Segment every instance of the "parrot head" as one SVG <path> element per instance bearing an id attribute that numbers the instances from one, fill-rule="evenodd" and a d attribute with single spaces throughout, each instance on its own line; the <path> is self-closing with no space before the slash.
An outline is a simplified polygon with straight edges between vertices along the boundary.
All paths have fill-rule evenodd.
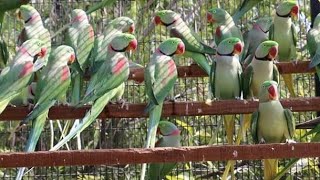
<path id="1" fill-rule="evenodd" d="M 89 23 L 89 22 L 86 12 L 81 9 L 74 9 L 71 14 L 71 19 L 72 23 L 76 24 L 85 23 Z"/>
<path id="2" fill-rule="evenodd" d="M 158 48 L 159 52 L 161 52 L 163 54 L 168 56 L 179 55 L 183 54 L 185 51 L 185 46 L 181 39 L 177 38 L 168 38 L 168 39 L 161 43 Z"/>
<path id="3" fill-rule="evenodd" d="M 135 27 L 134 22 L 131 18 L 124 16 L 116 18 L 110 22 L 110 26 L 111 24 L 113 28 L 117 29 L 122 30 L 122 32 L 126 33 L 130 33 L 130 34 L 134 33 Z"/>
<path id="4" fill-rule="evenodd" d="M 259 99 L 260 102 L 266 102 L 274 100 L 278 100 L 279 99 L 278 94 L 278 89 L 277 91 L 278 83 L 274 81 L 265 81 L 262 85 L 260 90 Z"/>
<path id="5" fill-rule="evenodd" d="M 233 37 L 229 37 L 220 42 L 217 48 L 217 54 L 220 56 L 232 56 L 241 54 L 241 53 L 243 49 L 243 44 L 239 38 Z"/>
<path id="6" fill-rule="evenodd" d="M 314 20 L 313 24 L 313 28 L 320 28 L 320 13 L 319 13 Z"/>
<path id="7" fill-rule="evenodd" d="M 218 8 L 212 8 L 214 9 L 210 9 L 207 13 L 207 21 L 210 23 L 221 23 L 225 22 L 230 18 L 231 18 L 230 14 L 226 11 L 224 9 Z"/>
<path id="8" fill-rule="evenodd" d="M 299 11 L 299 7 L 297 3 L 294 1 L 283 1 L 285 2 L 281 2 L 276 9 L 276 12 L 277 16 L 282 17 L 290 17 L 297 18 L 298 16 Z"/>
<path id="9" fill-rule="evenodd" d="M 261 17 L 263 18 L 259 18 L 253 25 L 253 28 L 263 31 L 265 33 L 269 32 L 270 27 L 272 24 L 272 18 L 270 17 Z"/>
<path id="10" fill-rule="evenodd" d="M 38 20 L 40 19 L 41 21 L 41 17 L 38 11 L 33 7 L 29 5 L 21 5 L 19 10 L 18 13 L 18 18 L 24 21 L 25 24 L 31 23 L 35 20 L 38 19 Z"/>
<path id="11" fill-rule="evenodd" d="M 278 43 L 274 41 L 269 40 L 261 43 L 257 48 L 255 54 L 255 59 L 265 61 L 273 61 L 277 55 L 278 53 Z"/>
<path id="12" fill-rule="evenodd" d="M 109 47 L 114 51 L 119 52 L 123 52 L 127 51 L 134 50 L 136 49 L 138 44 L 136 39 L 134 35 L 126 33 L 120 33 L 114 37 L 110 43 Z"/>
<path id="13" fill-rule="evenodd" d="M 26 41 L 25 41 L 20 47 L 18 51 L 24 53 L 28 53 L 31 57 L 35 57 L 35 59 L 39 57 L 42 58 L 46 55 L 47 51 L 47 49 L 43 41 L 42 41 L 38 39 L 31 39 Z"/>
<path id="14" fill-rule="evenodd" d="M 163 25 L 167 27 L 174 24 L 180 17 L 180 14 L 177 13 L 171 10 L 159 10 L 161 11 L 157 11 L 155 15 L 154 20 L 155 25 Z"/>
<path id="15" fill-rule="evenodd" d="M 180 135 L 180 131 L 176 126 L 176 125 L 168 121 L 160 121 L 158 126 L 157 133 L 158 134 L 159 134 L 163 136 L 176 136 Z"/>
<path id="16" fill-rule="evenodd" d="M 76 57 L 75 54 L 74 49 L 72 47 L 65 45 L 60 45 L 52 52 L 51 56 L 54 57 L 54 62 L 52 63 L 57 63 L 62 66 L 70 65 L 75 62 Z"/>

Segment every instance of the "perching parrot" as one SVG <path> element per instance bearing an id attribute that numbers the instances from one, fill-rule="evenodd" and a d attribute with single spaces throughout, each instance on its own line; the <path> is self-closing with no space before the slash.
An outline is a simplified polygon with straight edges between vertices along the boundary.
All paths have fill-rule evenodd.
<path id="1" fill-rule="evenodd" d="M 268 40 L 269 36 L 269 29 L 272 23 L 272 18 L 270 17 L 261 17 L 263 18 L 259 18 L 253 25 L 252 29 L 245 33 L 244 36 L 244 54 L 241 61 L 244 65 L 245 66 L 249 65 L 251 62 L 253 58 L 257 48 L 262 42 Z"/>
<path id="2" fill-rule="evenodd" d="M 39 139 L 41 133 L 44 127 L 50 108 L 55 104 L 56 100 L 65 94 L 70 84 L 71 78 L 69 69 L 68 64 L 72 64 L 75 60 L 75 54 L 73 48 L 65 45 L 61 45 L 54 50 L 50 56 L 48 63 L 41 72 L 41 77 L 38 82 L 37 85 L 35 101 L 36 103 L 33 109 L 21 123 L 21 125 L 26 124 L 32 119 L 32 128 L 30 134 L 28 138 L 27 144 L 24 149 L 25 152 L 33 152 Z M 25 167 L 19 169 L 16 180 L 22 179 L 24 173 Z"/>
<path id="3" fill-rule="evenodd" d="M 203 43 L 199 36 L 189 28 L 185 22 L 184 22 L 180 16 L 180 14 L 173 12 L 175 11 L 167 10 L 160 10 L 162 11 L 157 11 L 155 15 L 154 22 L 157 25 L 162 25 L 168 28 L 171 37 L 176 37 L 181 39 L 185 45 L 185 50 L 186 50 L 183 56 L 192 58 L 209 76 L 210 72 L 210 65 L 209 63 L 210 61 L 206 55 L 212 55 L 216 54 L 216 50 L 213 48 Z"/>
<path id="4" fill-rule="evenodd" d="M 180 147 L 180 130 L 173 123 L 166 121 L 160 121 L 158 127 L 157 132 L 162 136 L 158 140 L 155 145 L 155 147 Z M 165 176 L 169 173 L 170 173 L 172 169 L 176 166 L 176 163 L 159 163 L 155 164 L 150 164 L 149 171 L 149 179 L 152 180 L 165 179 Z"/>
<path id="5" fill-rule="evenodd" d="M 134 35 L 129 34 L 125 33 L 121 33 L 113 38 L 108 47 L 107 52 L 107 56 L 105 61 L 97 72 L 91 77 L 84 99 L 80 101 L 80 104 L 84 104 L 93 101 L 93 104 L 91 108 L 86 114 L 84 118 L 80 120 L 79 124 L 72 128 L 68 134 L 49 151 L 57 150 L 61 147 L 76 135 L 81 132 L 91 124 L 99 115 L 103 110 L 110 100 L 114 97 L 121 87 L 120 85 L 128 79 L 129 75 L 129 65 L 128 60 L 124 54 L 125 51 L 135 50 L 137 47 L 137 41 Z"/>
<path id="6" fill-rule="evenodd" d="M 32 81 L 33 72 L 37 72 L 35 66 L 38 66 L 40 59 L 45 57 L 46 53 L 46 47 L 43 42 L 37 39 L 31 39 L 23 43 L 20 47 L 12 61 L 8 65 L 8 66 L 1 71 L 0 78 L 0 115 L 11 100 L 18 96 L 22 90 L 28 86 Z M 33 61 L 36 59 L 36 62 Z M 36 58 L 41 57 L 38 59 Z"/>
<path id="7" fill-rule="evenodd" d="M 241 81 L 242 67 L 239 60 L 239 56 L 243 49 L 243 45 L 240 39 L 235 37 L 230 37 L 225 39 L 218 45 L 217 50 L 217 54 L 215 60 L 212 64 L 210 78 L 209 76 L 209 81 L 211 89 L 211 92 L 214 97 L 218 99 L 236 99 L 240 98 L 241 94 L 242 85 Z M 224 115 L 224 123 L 226 131 L 227 140 L 228 144 L 233 144 L 233 137 L 235 122 L 235 115 Z M 234 169 L 234 165 L 232 165 L 231 170 L 233 176 Z M 228 175 L 228 172 L 225 171 L 223 177 Z"/>
<path id="8" fill-rule="evenodd" d="M 294 137 L 295 125 L 295 121 L 293 117 L 292 112 L 288 109 L 284 109 L 281 104 L 279 100 L 279 94 L 277 88 L 279 84 L 274 81 L 266 81 L 262 84 L 259 96 L 259 106 L 257 111 L 252 114 L 251 133 L 255 143 L 279 143 L 288 142 Z M 273 180 L 278 170 L 278 159 L 264 159 L 264 180 Z"/>
<path id="9" fill-rule="evenodd" d="M 29 5 L 22 5 L 20 7 L 18 15 L 19 15 L 19 18 L 23 20 L 25 24 L 23 29 L 19 35 L 18 40 L 18 46 L 19 46 L 24 42 L 27 40 L 32 39 L 38 39 L 44 42 L 47 49 L 47 54 L 43 60 L 42 64 L 39 66 L 41 67 L 46 65 L 51 51 L 51 40 L 49 31 L 43 25 L 43 23 L 40 15 L 38 11 L 33 7 Z M 38 68 L 40 67 L 35 67 Z"/>
<path id="10" fill-rule="evenodd" d="M 320 37 L 320 14 L 318 14 L 314 20 L 313 24 L 313 28 L 308 31 L 307 36 L 307 45 L 309 52 L 311 56 L 311 61 L 309 65 L 310 69 L 311 67 L 315 67 L 317 74 L 320 80 L 320 77 Z"/>
<path id="11" fill-rule="evenodd" d="M 240 20 L 242 16 L 250 10 L 256 5 L 260 2 L 264 1 L 262 0 L 244 0 L 242 3 L 236 10 L 232 16 L 233 19 L 236 24 L 239 20 Z"/>
<path id="12" fill-rule="evenodd" d="M 0 34 L 2 31 L 1 32 L 2 28 L 2 24 L 4 19 L 5 12 L 11 10 L 18 8 L 22 5 L 25 4 L 29 3 L 30 0 L 1 0 L 0 3 Z"/>
<path id="13" fill-rule="evenodd" d="M 71 71 L 72 75 L 71 81 L 71 104 L 78 104 L 80 100 L 82 92 L 83 84 L 83 78 L 82 76 L 85 72 L 87 67 L 89 67 L 90 63 L 88 60 L 89 58 L 90 52 L 94 45 L 94 32 L 92 27 L 89 22 L 86 12 L 80 9 L 74 9 L 71 14 L 71 25 L 68 29 L 66 35 L 66 44 L 72 47 L 75 51 L 77 60 L 73 67 Z"/>
<path id="14" fill-rule="evenodd" d="M 278 58 L 280 62 L 288 62 L 296 57 L 297 34 L 293 23 L 292 22 L 291 17 L 297 17 L 299 12 L 299 7 L 296 1 L 285 1 L 280 3 L 276 9 L 276 13 L 274 17 L 274 23 L 270 26 L 269 39 L 278 42 L 279 46 Z M 293 82 L 293 78 L 291 74 L 282 74 L 285 83 L 292 97 L 296 97 L 296 93 L 294 91 Z"/>
<path id="15" fill-rule="evenodd" d="M 216 29 L 214 38 L 216 46 L 218 46 L 220 42 L 229 37 L 236 37 L 240 39 L 243 43 L 243 39 L 242 34 L 240 30 L 235 24 L 232 18 L 228 12 L 223 9 L 219 8 L 212 8 L 214 9 L 210 9 L 207 13 L 207 21 L 210 23 L 217 23 L 218 27 Z"/>
<path id="16" fill-rule="evenodd" d="M 149 63 L 145 69 L 144 74 L 145 85 L 146 93 L 149 99 L 145 112 L 149 112 L 149 117 L 147 134 L 147 138 L 144 148 L 155 148 L 156 133 L 159 122 L 161 116 L 163 103 L 166 97 L 173 88 L 175 83 L 177 79 L 177 71 L 176 66 L 174 60 L 172 56 L 177 55 L 182 55 L 185 51 L 185 46 L 182 40 L 178 38 L 170 38 L 162 42 L 153 54 Z M 146 167 L 146 164 L 143 164 L 140 179 L 144 179 Z"/>

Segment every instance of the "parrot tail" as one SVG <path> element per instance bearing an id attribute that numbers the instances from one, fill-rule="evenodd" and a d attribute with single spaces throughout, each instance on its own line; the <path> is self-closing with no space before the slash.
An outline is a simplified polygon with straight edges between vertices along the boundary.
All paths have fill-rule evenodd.
<path id="1" fill-rule="evenodd" d="M 35 120 L 32 125 L 32 128 L 30 134 L 28 138 L 27 144 L 25 147 L 24 151 L 27 152 L 33 152 L 39 139 L 41 133 L 44 127 L 46 121 L 47 115 L 48 117 L 49 109 L 38 116 Z M 20 168 L 19 169 L 17 175 L 16 180 L 21 180 L 24 174 L 24 172 L 26 168 L 24 167 Z"/>
<path id="2" fill-rule="evenodd" d="M 315 67 L 318 78 L 320 81 L 320 65 L 319 65 Z"/>
<path id="3" fill-rule="evenodd" d="M 210 74 L 211 66 L 208 61 L 209 61 L 205 55 L 200 53 L 192 52 L 190 52 L 186 51 L 184 55 L 184 56 L 189 57 L 190 57 L 206 72 L 209 76 Z"/>
<path id="4" fill-rule="evenodd" d="M 53 151 L 57 150 L 67 143 L 70 140 L 74 137 L 79 133 L 80 133 L 86 128 L 90 125 L 91 125 L 93 121 L 97 118 L 104 109 L 104 108 L 108 103 L 115 95 L 117 92 L 119 87 L 116 88 L 108 92 L 96 100 L 89 111 L 86 113 L 85 117 L 81 120 L 77 126 L 73 126 L 69 133 L 60 141 L 52 148 L 48 151 Z"/>
<path id="5" fill-rule="evenodd" d="M 285 84 L 287 87 L 289 91 L 291 97 L 297 97 L 296 93 L 294 91 L 293 83 L 293 79 L 292 74 L 282 74 L 282 76 L 284 80 Z"/>
<path id="6" fill-rule="evenodd" d="M 273 180 L 277 173 L 278 169 L 278 159 L 265 159 L 264 161 L 263 159 L 264 167 L 264 179 L 267 180 Z"/>
<path id="7" fill-rule="evenodd" d="M 74 76 L 76 77 L 73 77 L 71 85 L 71 104 L 75 105 L 79 103 L 80 102 L 81 94 L 81 90 L 83 86 L 83 80 L 82 76 L 78 73 Z"/>
<path id="8" fill-rule="evenodd" d="M 225 115 L 224 118 L 224 124 L 226 131 L 227 141 L 229 145 L 233 144 L 233 136 L 235 124 L 235 115 Z M 234 167 L 235 161 L 231 160 L 233 161 L 228 161 L 228 165 L 227 165 L 222 177 L 222 180 L 226 180 L 230 169 L 231 173 L 232 179 L 234 179 Z"/>
<path id="9" fill-rule="evenodd" d="M 157 105 L 153 106 L 149 114 L 149 121 L 148 125 L 147 138 L 145 146 L 145 148 L 153 148 L 155 147 L 155 143 L 156 137 L 157 129 L 161 116 L 163 104 L 163 102 L 162 102 Z M 144 180 L 145 178 L 146 170 L 146 166 L 148 166 L 144 163 L 142 166 L 140 178 L 140 180 Z M 148 105 L 147 108 L 149 107 Z"/>
<path id="10" fill-rule="evenodd" d="M 244 2 L 241 5 L 235 12 L 232 16 L 232 17 L 236 25 L 237 23 L 242 17 L 245 13 L 249 11 L 252 7 L 256 5 L 257 4 L 252 4 L 244 3 L 246 1 L 242 1 Z"/>
<path id="11" fill-rule="evenodd" d="M 4 99 L 4 100 L 0 102 L 0 114 L 3 112 L 9 103 L 10 102 L 10 98 L 6 98 L 8 99 Z"/>

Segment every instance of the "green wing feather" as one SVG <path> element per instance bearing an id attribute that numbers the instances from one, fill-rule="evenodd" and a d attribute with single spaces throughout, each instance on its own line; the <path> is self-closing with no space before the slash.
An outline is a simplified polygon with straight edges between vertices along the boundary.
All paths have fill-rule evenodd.
<path id="1" fill-rule="evenodd" d="M 250 97 L 250 89 L 252 81 L 253 75 L 253 68 L 250 64 L 245 70 L 246 71 L 243 71 L 242 75 L 243 89 L 242 87 L 243 91 L 243 98 L 246 99 L 247 99 L 249 95 Z"/>
<path id="2" fill-rule="evenodd" d="M 259 113 L 260 112 L 256 111 L 252 114 L 251 121 L 251 132 L 254 143 L 258 144 L 261 141 L 258 138 L 258 125 L 259 117 Z"/>
<path id="3" fill-rule="evenodd" d="M 295 132 L 295 122 L 292 112 L 288 109 L 284 109 L 284 113 L 287 123 L 289 134 L 291 139 L 292 137 L 293 139 Z"/>
<path id="4" fill-rule="evenodd" d="M 277 82 L 279 85 L 279 72 L 277 67 L 274 63 L 273 68 L 273 81 Z"/>
<path id="5" fill-rule="evenodd" d="M 292 37 L 294 44 L 294 48 L 295 46 L 296 48 L 298 39 L 296 29 L 293 23 L 291 25 L 291 31 Z"/>
<path id="6" fill-rule="evenodd" d="M 217 62 L 213 61 L 211 67 L 209 79 L 210 83 L 211 90 L 212 96 L 215 96 L 215 77 L 216 63 Z"/>
<path id="7" fill-rule="evenodd" d="M 269 40 L 274 40 L 274 24 L 272 24 L 269 29 Z"/>

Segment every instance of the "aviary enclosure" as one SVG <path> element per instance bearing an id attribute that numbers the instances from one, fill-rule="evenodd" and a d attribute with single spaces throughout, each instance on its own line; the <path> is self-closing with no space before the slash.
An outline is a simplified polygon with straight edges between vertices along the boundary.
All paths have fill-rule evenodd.
<path id="1" fill-rule="evenodd" d="M 256 102 L 238 100 L 216 101 L 212 102 L 212 107 L 204 103 L 208 97 L 208 77 L 191 59 L 178 57 L 176 63 L 178 67 L 179 77 L 174 86 L 173 92 L 169 94 L 169 99 L 165 102 L 162 120 L 167 120 L 177 125 L 181 132 L 181 147 L 192 146 L 224 147 L 228 148 L 222 115 L 227 114 L 236 114 L 235 133 L 239 130 L 240 113 L 251 113 L 258 107 Z M 220 7 L 232 14 L 242 1 L 236 0 L 121 0 L 113 3 L 88 15 L 96 35 L 104 32 L 106 24 L 117 17 L 127 16 L 133 19 L 135 23 L 135 36 L 138 41 L 138 46 L 135 52 L 126 54 L 131 61 L 140 64 L 145 67 L 149 62 L 152 55 L 158 45 L 170 36 L 165 27 L 154 26 L 153 19 L 156 11 L 164 9 L 170 9 L 181 14 L 182 18 L 201 38 L 208 45 L 213 46 L 215 29 L 215 25 L 207 23 L 206 13 L 213 7 Z M 138 148 L 144 147 L 147 130 L 147 116 L 143 113 L 147 100 L 144 82 L 140 83 L 143 79 L 143 68 L 139 67 L 131 70 L 129 80 L 125 83 L 124 104 L 109 104 L 101 114 L 99 118 L 81 133 L 79 138 L 75 138 L 62 147 L 63 150 L 115 149 Z M 316 97 L 315 78 L 314 69 L 308 69 L 310 56 L 306 47 L 306 36 L 311 24 L 311 7 L 319 13 L 320 5 L 319 1 L 312 1 L 316 7 L 312 7 L 308 0 L 297 0 L 300 8 L 298 20 L 294 21 L 298 33 L 297 54 L 298 63 L 277 63 L 280 73 L 294 73 L 294 89 L 300 97 L 296 98 L 290 97 L 281 77 L 280 86 L 280 98 L 284 106 L 292 109 L 297 124 L 313 119 L 317 116 L 316 111 L 320 111 L 320 99 Z M 94 163 L 90 164 L 91 156 L 87 156 L 84 160 L 86 165 L 81 165 L 81 159 L 74 159 L 76 165 L 56 166 L 56 164 L 47 164 L 43 167 L 35 167 L 25 174 L 24 179 L 136 179 L 140 178 L 142 157 L 134 164 L 135 156 L 127 156 L 127 163 L 122 160 L 120 164 L 107 165 Z M 15 132 L 19 123 L 29 112 L 28 107 L 19 106 L 15 107 L 9 106 L 0 116 L 0 160 L 0 179 L 14 179 L 18 169 L 3 158 L 9 158 L 6 154 L 23 151 L 26 142 L 31 128 L 31 123 Z M 30 4 L 40 13 L 45 27 L 49 29 L 51 36 L 55 35 L 52 39 L 52 45 L 53 49 L 65 43 L 65 32 L 54 34 L 70 21 L 71 10 L 79 8 L 84 10 L 88 9 L 101 1 L 45 0 L 31 0 Z M 77 118 L 82 118 L 87 110 L 88 106 L 77 108 L 56 105 L 50 109 L 49 118 L 54 121 L 47 121 L 35 151 L 47 151 L 61 139 L 61 134 L 67 122 Z M 165 179 L 220 179 L 225 169 L 227 161 L 222 157 L 216 157 L 221 161 L 211 161 L 204 158 L 197 157 L 197 150 L 192 155 L 198 161 L 178 162 L 176 167 L 167 175 Z M 310 158 L 301 158 L 282 178 L 301 179 L 320 179 L 320 174 L 318 155 L 312 154 Z M 14 9 L 5 13 L 2 31 L 2 38 L 7 44 L 11 58 L 16 52 L 16 44 L 18 36 L 25 24 L 18 18 Z M 264 16 L 273 16 L 275 8 L 281 2 L 277 0 L 262 1 L 245 14 L 238 25 L 242 32 L 249 30 L 258 18 Z M 264 167 L 258 154 L 252 154 L 252 159 L 258 160 L 237 160 L 235 164 L 235 179 L 262 179 Z M 310 142 L 314 135 L 304 136 L 309 130 L 296 128 L 294 140 L 298 142 Z M 279 163 L 280 171 L 291 159 L 283 152 L 274 152 L 275 157 L 283 157 Z M 241 144 L 254 144 L 248 130 Z M 17 155 L 16 161 L 19 166 L 21 156 Z M 210 154 L 213 158 L 224 153 Z M 175 158 L 173 153 L 171 157 L 164 157 L 162 159 Z M 305 157 L 310 155 L 300 155 L 294 157 Z M 26 159 L 21 165 L 27 165 Z M 149 163 L 152 157 L 148 155 Z M 98 161 L 94 157 L 91 161 Z M 206 150 L 198 151 L 200 154 Z M 248 150 L 248 152 L 260 152 Z"/>

